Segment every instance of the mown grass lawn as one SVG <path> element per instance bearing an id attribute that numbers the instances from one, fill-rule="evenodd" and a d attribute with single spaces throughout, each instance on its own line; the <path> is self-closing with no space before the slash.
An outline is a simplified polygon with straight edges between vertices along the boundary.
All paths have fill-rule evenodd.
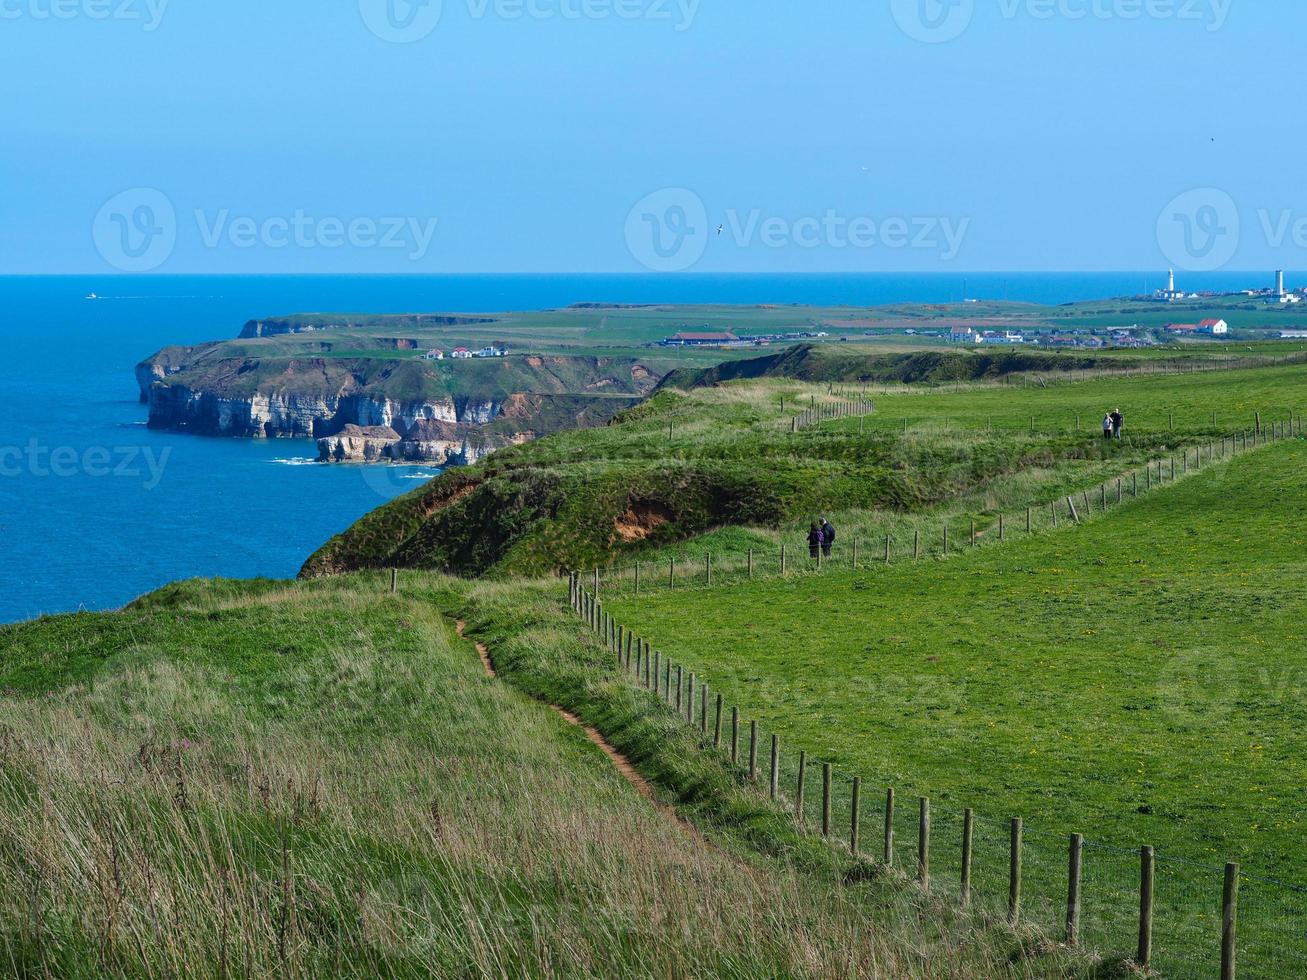
<path id="1" fill-rule="evenodd" d="M 617 617 L 785 738 L 852 773 L 996 816 L 1022 815 L 1034 826 L 1128 846 L 1147 843 L 1213 866 L 1231 858 L 1263 873 L 1307 884 L 1302 815 L 1307 804 L 1307 528 L 1301 520 L 1302 478 L 1307 471 L 1307 443 L 1272 446 L 1153 494 L 1086 526 L 932 562 L 702 589 L 612 597 L 608 607 Z"/>

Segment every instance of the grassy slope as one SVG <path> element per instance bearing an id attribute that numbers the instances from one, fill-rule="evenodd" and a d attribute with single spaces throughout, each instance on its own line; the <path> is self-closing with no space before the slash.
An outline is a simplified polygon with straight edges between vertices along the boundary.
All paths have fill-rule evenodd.
<path id="1" fill-rule="evenodd" d="M 605 566 L 710 532 L 702 546 L 732 550 L 802 543 L 803 530 L 818 511 L 830 511 L 848 531 L 881 537 L 904 529 L 903 515 L 946 504 L 949 517 L 981 520 L 996 507 L 1033 504 L 1098 481 L 1170 448 L 1207 440 L 1253 423 L 1253 411 L 1262 410 L 1267 420 L 1307 409 L 1307 368 L 1279 366 L 1250 370 L 1070 381 L 1049 385 L 884 386 L 873 392 L 878 412 L 864 422 L 848 418 L 791 434 L 788 418 L 812 399 L 828 402 L 827 387 L 771 377 L 682 392 L 666 390 L 603 430 L 561 435 L 498 453 L 477 467 L 450 474 L 372 513 L 329 543 L 306 563 L 306 574 L 389 564 L 470 572 L 546 572 L 557 568 Z M 1130 439 L 1122 446 L 1104 447 L 1096 435 L 1102 411 L 1119 404 L 1126 412 Z M 646 539 L 625 539 L 616 528 L 630 508 L 657 511 L 662 521 Z"/>
<path id="2" fill-rule="evenodd" d="M 1082 831 L 1098 842 L 1159 845 L 1165 863 L 1187 858 L 1214 872 L 1187 872 L 1171 863 L 1170 878 L 1200 883 L 1194 895 L 1163 885 L 1163 902 L 1179 914 L 1209 913 L 1218 891 L 1220 862 L 1233 858 L 1258 873 L 1306 884 L 1300 815 L 1307 803 L 1304 626 L 1307 616 L 1303 530 L 1298 501 L 1307 443 L 1277 445 L 1214 468 L 1077 529 L 966 553 L 953 560 L 702 589 L 609 597 L 615 616 L 704 678 L 785 740 L 877 782 L 998 817 L 1020 813 L 1042 832 Z M 1257 894 L 1250 885 L 1248 919 L 1269 935 L 1283 924 L 1285 891 Z M 1275 944 L 1303 955 L 1301 947 L 1281 934 Z"/>
<path id="3" fill-rule="evenodd" d="M 168 587 L 119 613 L 62 617 L 0 630 L 0 854 L 0 968 L 9 975 L 572 976 L 1060 975 L 1064 962 L 1054 955 L 1007 967 L 1016 940 L 999 931 L 981 940 L 968 924 L 894 882 L 839 885 L 848 858 L 799 840 L 660 714 L 623 705 L 624 735 L 647 766 L 683 797 L 693 789 L 707 823 L 736 828 L 715 835 L 724 850 L 698 844 L 650 809 L 586 740 L 547 709 L 484 675 L 469 644 L 455 639 L 432 603 L 451 599 L 451 583 L 423 579 L 391 598 L 379 576 L 311 584 L 194 582 Z M 553 596 L 499 587 L 499 592 L 457 599 L 481 609 L 481 622 L 513 677 L 590 713 L 615 691 L 592 645 L 580 644 Z"/>

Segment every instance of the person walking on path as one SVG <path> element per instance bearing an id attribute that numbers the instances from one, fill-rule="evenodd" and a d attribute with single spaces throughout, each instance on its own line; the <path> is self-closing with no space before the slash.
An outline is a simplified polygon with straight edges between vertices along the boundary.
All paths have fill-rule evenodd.
<path id="1" fill-rule="evenodd" d="M 819 558 L 824 544 L 824 535 L 818 524 L 813 523 L 810 528 L 808 539 L 811 558 L 815 560 Z"/>
<path id="2" fill-rule="evenodd" d="M 1110 441 L 1113 437 L 1114 423 L 1111 413 L 1105 415 L 1103 422 L 1103 438 Z"/>
<path id="3" fill-rule="evenodd" d="M 830 558 L 836 537 L 836 533 L 834 528 L 827 519 L 822 518 L 820 531 L 821 530 L 823 537 L 822 550 L 825 557 Z"/>
<path id="4" fill-rule="evenodd" d="M 1124 419 L 1121 409 L 1117 408 L 1108 416 L 1111 420 L 1114 439 L 1119 440 L 1122 438 L 1122 434 Z"/>

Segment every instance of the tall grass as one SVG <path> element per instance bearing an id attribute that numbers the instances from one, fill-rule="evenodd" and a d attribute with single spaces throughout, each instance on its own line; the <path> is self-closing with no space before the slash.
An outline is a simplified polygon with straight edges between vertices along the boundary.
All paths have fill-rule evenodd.
<path id="1" fill-rule="evenodd" d="M 390 598 L 380 577 L 297 586 L 188 583 L 170 588 L 120 613 L 52 619 L 0 631 L 0 681 L 10 686 L 0 705 L 0 972 L 15 976 L 205 977 L 434 976 L 975 976 L 1006 972 L 1003 949 L 961 926 L 941 928 L 909 899 L 885 900 L 880 921 L 834 877 L 734 841 L 707 847 L 640 799 L 596 749 L 548 709 L 483 674 L 473 650 L 452 636 L 426 595 Z M 576 644 L 562 629 L 523 633 L 522 644 Z"/>

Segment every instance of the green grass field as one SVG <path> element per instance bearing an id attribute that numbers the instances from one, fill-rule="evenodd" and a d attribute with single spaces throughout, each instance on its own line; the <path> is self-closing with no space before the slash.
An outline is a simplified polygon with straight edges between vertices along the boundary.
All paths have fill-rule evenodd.
<path id="1" fill-rule="evenodd" d="M 436 609 L 462 604 L 461 584 L 423 575 L 391 597 L 388 576 L 373 575 L 313 584 L 192 582 L 171 586 L 118 613 L 59 617 L 0 629 L 0 972 L 13 977 L 287 977 L 648 976 L 719 977 L 873 975 L 947 977 L 1085 975 L 1085 963 L 1052 951 L 1022 957 L 1023 936 L 951 913 L 895 880 L 839 884 L 850 860 L 801 839 L 649 703 L 613 698 L 604 719 L 625 719 L 623 738 L 672 804 L 698 790 L 701 837 L 688 834 L 638 795 L 586 736 L 511 684 L 486 677 L 474 650 Z M 593 717 L 601 698 L 578 704 L 578 690 L 621 692 L 600 654 L 565 618 L 552 593 L 519 588 L 482 597 L 479 628 L 523 687 L 571 689 L 564 700 Z"/>
<path id="2" fill-rule="evenodd" d="M 1307 443 L 1295 441 L 1264 448 L 1186 479 L 1085 525 L 959 554 L 953 559 L 725 585 L 611 595 L 608 605 L 615 617 L 700 677 L 789 745 L 910 796 L 926 795 L 953 811 L 968 806 L 993 817 L 1023 816 L 1032 828 L 1055 836 L 1079 831 L 1097 843 L 1127 848 L 1149 843 L 1163 855 L 1163 899 L 1174 912 L 1198 915 L 1217 907 L 1221 864 L 1236 859 L 1251 873 L 1307 887 L 1301 817 L 1306 801 L 1307 650 L 1305 646 L 1307 542 L 1299 506 Z M 1251 954 L 1254 965 L 1303 963 L 1292 890 L 1247 886 L 1266 905 Z M 1278 944 L 1297 949 L 1286 959 L 1268 959 Z"/>

